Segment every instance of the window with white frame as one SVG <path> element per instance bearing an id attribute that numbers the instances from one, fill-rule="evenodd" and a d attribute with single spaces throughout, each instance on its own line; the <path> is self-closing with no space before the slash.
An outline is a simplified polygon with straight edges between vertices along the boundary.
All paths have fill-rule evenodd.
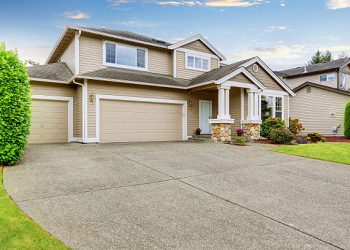
<path id="1" fill-rule="evenodd" d="M 199 55 L 186 54 L 186 68 L 194 70 L 207 71 L 209 71 L 209 57 L 197 56 Z"/>
<path id="2" fill-rule="evenodd" d="M 104 42 L 104 64 L 108 66 L 112 66 L 125 68 L 134 69 L 147 70 L 147 49 L 143 48 L 140 48 L 128 45 L 121 44 L 110 42 Z"/>
<path id="3" fill-rule="evenodd" d="M 279 117 L 279 118 L 283 119 L 283 98 L 280 96 L 261 95 L 260 100 L 260 104 L 261 120 L 265 120 L 269 118 L 270 117 L 275 118 Z"/>
<path id="4" fill-rule="evenodd" d="M 334 81 L 336 78 L 336 77 L 335 73 L 331 73 L 329 74 L 325 74 L 320 76 L 320 82 Z"/>

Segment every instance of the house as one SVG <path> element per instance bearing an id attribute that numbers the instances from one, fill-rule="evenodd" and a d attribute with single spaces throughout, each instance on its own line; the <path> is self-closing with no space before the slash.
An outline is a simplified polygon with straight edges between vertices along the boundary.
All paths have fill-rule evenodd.
<path id="1" fill-rule="evenodd" d="M 276 72 L 297 95 L 290 100 L 290 116 L 299 118 L 304 125 L 305 129 L 304 134 L 316 132 L 326 136 L 344 136 L 343 126 L 344 122 L 344 114 L 345 106 L 350 100 L 350 58 L 344 58 L 324 63 L 295 68 Z"/>
<path id="2" fill-rule="evenodd" d="M 203 134 L 212 134 L 213 141 L 229 141 L 233 130 L 240 127 L 246 128 L 247 135 L 256 140 L 259 136 L 261 119 L 271 116 L 280 117 L 288 121 L 289 115 L 289 99 L 296 94 L 258 57 L 251 58 L 228 65 L 220 65 L 226 58 L 200 34 L 173 44 L 160 40 L 126 31 L 67 26 L 49 55 L 45 65 L 29 67 L 28 72 L 32 89 L 32 123 L 29 143 L 60 143 L 76 141 L 86 143 L 187 140 L 199 127 Z"/>

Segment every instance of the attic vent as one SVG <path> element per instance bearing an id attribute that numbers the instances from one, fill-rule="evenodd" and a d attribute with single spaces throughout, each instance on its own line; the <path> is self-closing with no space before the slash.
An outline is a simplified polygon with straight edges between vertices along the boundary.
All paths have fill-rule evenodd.
<path id="1" fill-rule="evenodd" d="M 309 85 L 306 89 L 307 93 L 311 93 L 311 87 Z"/>
<path id="2" fill-rule="evenodd" d="M 257 73 L 259 70 L 259 66 L 256 64 L 254 64 L 253 67 L 253 71 Z"/>

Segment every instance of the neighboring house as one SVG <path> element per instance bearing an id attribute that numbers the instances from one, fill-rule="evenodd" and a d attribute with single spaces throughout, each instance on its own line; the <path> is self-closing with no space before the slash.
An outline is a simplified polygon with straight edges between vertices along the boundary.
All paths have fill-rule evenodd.
<path id="1" fill-rule="evenodd" d="M 323 63 L 276 72 L 288 85 L 297 95 L 290 100 L 290 117 L 299 118 L 304 125 L 305 129 L 304 134 L 315 132 L 328 136 L 343 136 L 344 113 L 346 103 L 350 101 L 350 58 L 345 58 Z"/>
<path id="2" fill-rule="evenodd" d="M 196 129 L 201 128 L 203 134 L 212 134 L 212 140 L 229 141 L 231 130 L 244 126 L 249 136 L 256 138 L 260 127 L 261 120 L 269 116 L 280 117 L 288 121 L 289 115 L 289 97 L 295 95 L 280 78 L 276 76 L 260 58 L 256 57 L 220 67 L 225 58 L 219 51 L 200 35 L 172 44 L 148 37 L 125 31 L 79 27 L 66 27 L 49 56 L 46 65 L 35 66 L 28 69 L 32 90 L 32 124 L 30 138 L 30 143 L 55 143 L 76 141 L 86 143 L 186 140 L 195 133 Z"/>

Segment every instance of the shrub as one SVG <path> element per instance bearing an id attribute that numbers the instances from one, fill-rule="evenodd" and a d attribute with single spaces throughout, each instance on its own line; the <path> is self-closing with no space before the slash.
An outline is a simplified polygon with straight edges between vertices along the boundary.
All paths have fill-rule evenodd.
<path id="1" fill-rule="evenodd" d="M 302 130 L 304 130 L 303 125 L 300 121 L 299 119 L 295 118 L 290 118 L 289 121 L 289 128 L 288 128 L 291 133 L 297 136 L 301 133 Z"/>
<path id="2" fill-rule="evenodd" d="M 344 135 L 346 138 L 350 138 L 350 102 L 348 103 L 347 104 L 345 109 L 344 120 Z"/>
<path id="3" fill-rule="evenodd" d="M 312 142 L 324 142 L 327 140 L 319 134 L 317 133 L 309 133 L 307 139 L 308 140 Z"/>
<path id="4" fill-rule="evenodd" d="M 280 144 L 290 144 L 295 137 L 288 129 L 284 128 L 275 128 L 271 130 L 270 135 L 270 140 L 273 142 L 271 143 Z"/>
<path id="5" fill-rule="evenodd" d="M 30 98 L 29 94 L 30 90 L 29 81 L 24 64 L 19 60 L 16 52 L 6 50 L 4 45 L 0 43 L 0 165 L 12 165 L 18 162 L 22 157 L 27 143 L 30 126 Z"/>
<path id="6" fill-rule="evenodd" d="M 272 129 L 279 128 L 285 128 L 285 122 L 280 118 L 273 118 L 271 117 L 262 122 L 261 127 L 261 135 L 262 137 L 270 139 L 270 132 Z"/>
<path id="7" fill-rule="evenodd" d="M 233 144 L 244 145 L 246 145 L 247 141 L 246 137 L 242 136 L 235 136 L 233 139 Z"/>
<path id="8" fill-rule="evenodd" d="M 238 136 L 242 136 L 244 134 L 244 130 L 242 128 L 238 128 L 237 130 L 236 128 L 236 132 Z"/>
<path id="9" fill-rule="evenodd" d="M 296 141 L 297 141 L 298 144 L 307 144 L 307 138 L 303 137 L 298 137 Z"/>

